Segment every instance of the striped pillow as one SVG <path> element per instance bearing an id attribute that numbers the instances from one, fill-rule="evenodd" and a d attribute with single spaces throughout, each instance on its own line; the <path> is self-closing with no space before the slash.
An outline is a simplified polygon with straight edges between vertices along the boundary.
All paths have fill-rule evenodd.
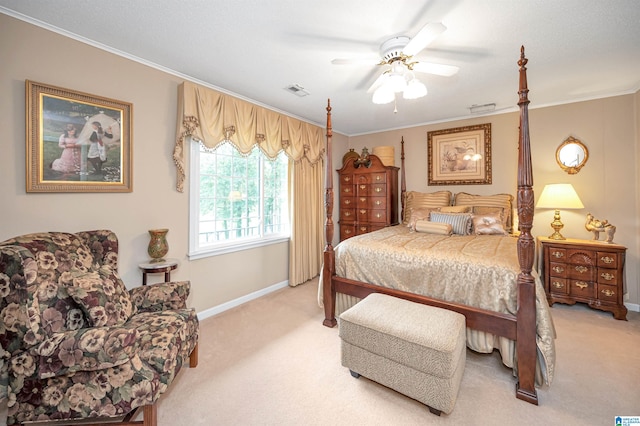
<path id="1" fill-rule="evenodd" d="M 470 235 L 472 230 L 472 214 L 468 213 L 450 213 L 432 212 L 429 219 L 433 222 L 437 222 L 441 223 L 450 224 L 452 228 L 454 234 L 463 235 Z"/>
<path id="2" fill-rule="evenodd" d="M 420 232 L 434 234 L 445 235 L 449 236 L 453 233 L 452 225 L 446 223 L 434 222 L 423 220 L 418 220 L 415 225 L 415 231 Z"/>
<path id="3" fill-rule="evenodd" d="M 478 195 L 461 192 L 456 194 L 454 198 L 454 205 L 459 206 L 472 206 L 472 213 L 477 214 L 484 214 L 497 211 L 495 209 L 501 209 L 502 216 L 507 232 L 512 232 L 512 204 L 513 196 L 509 194 Z"/>
<path id="4" fill-rule="evenodd" d="M 403 224 L 408 224 L 410 219 L 411 213 L 414 209 L 426 208 L 433 209 L 450 205 L 452 193 L 444 190 L 431 193 L 423 193 L 414 191 L 410 191 L 405 194 L 405 199 Z"/>

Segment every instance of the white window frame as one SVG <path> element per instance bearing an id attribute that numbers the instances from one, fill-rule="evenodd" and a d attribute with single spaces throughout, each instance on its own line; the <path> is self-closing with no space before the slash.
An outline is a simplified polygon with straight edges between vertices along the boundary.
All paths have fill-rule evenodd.
<path id="1" fill-rule="evenodd" d="M 245 238 L 228 242 L 216 243 L 201 247 L 199 243 L 200 223 L 200 172 L 199 168 L 200 160 L 200 143 L 196 141 L 190 140 L 190 170 L 189 174 L 190 178 L 189 211 L 189 250 L 188 257 L 191 260 L 256 248 L 289 241 L 290 237 L 290 217 L 286 233 L 284 233 L 254 238 Z"/>

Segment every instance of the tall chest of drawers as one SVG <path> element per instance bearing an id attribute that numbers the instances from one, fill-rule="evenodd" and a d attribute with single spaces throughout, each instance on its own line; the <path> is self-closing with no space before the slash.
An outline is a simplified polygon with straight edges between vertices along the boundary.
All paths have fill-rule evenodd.
<path id="1" fill-rule="evenodd" d="M 353 236 L 363 234 L 389 226 L 398 224 L 398 175 L 399 167 L 385 166 L 377 156 L 369 155 L 370 162 L 368 166 L 364 164 L 357 164 L 354 158 L 348 159 L 339 171 L 339 217 L 340 241 L 344 240 Z"/>
<path id="2" fill-rule="evenodd" d="M 626 247 L 620 245 L 590 240 L 578 240 L 574 239 L 560 240 L 552 240 L 548 238 L 537 238 L 542 248 L 542 272 L 546 294 L 550 305 L 556 302 L 571 304 L 578 302 L 586 303 L 592 308 L 612 312 L 615 319 L 626 320 L 627 309 L 623 304 Z"/>

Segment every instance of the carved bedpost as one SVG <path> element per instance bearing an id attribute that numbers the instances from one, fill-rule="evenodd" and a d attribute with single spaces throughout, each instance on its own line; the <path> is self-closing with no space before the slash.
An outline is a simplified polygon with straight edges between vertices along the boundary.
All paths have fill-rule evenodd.
<path id="1" fill-rule="evenodd" d="M 335 302 L 336 292 L 332 281 L 335 270 L 335 254 L 332 243 L 334 233 L 333 212 L 333 177 L 332 154 L 332 133 L 331 112 L 330 99 L 328 99 L 327 112 L 327 127 L 326 131 L 327 143 L 326 156 L 327 154 L 325 177 L 325 204 L 326 210 L 325 233 L 326 243 L 324 251 L 323 266 L 323 301 L 325 316 L 323 323 L 325 326 L 332 327 L 336 326 L 335 311 Z"/>
<path id="2" fill-rule="evenodd" d="M 536 311 L 535 280 L 531 273 L 535 254 L 535 241 L 531 234 L 534 208 L 533 177 L 531 159 L 531 151 L 529 133 L 528 106 L 529 102 L 526 71 L 527 60 L 522 45 L 520 58 L 518 62 L 519 68 L 519 99 L 520 115 L 518 173 L 517 207 L 520 233 L 517 244 L 519 261 L 521 270 L 517 279 L 518 296 L 517 329 L 517 339 L 516 344 L 518 371 L 518 382 L 516 386 L 516 397 L 537 405 L 538 401 L 535 385 L 536 357 Z"/>
<path id="3" fill-rule="evenodd" d="M 401 224 L 404 221 L 405 213 L 404 211 L 405 207 L 406 181 L 405 176 L 405 161 L 404 140 L 402 135 L 401 140 L 401 190 L 400 194 L 401 202 L 401 216 L 400 220 Z"/>

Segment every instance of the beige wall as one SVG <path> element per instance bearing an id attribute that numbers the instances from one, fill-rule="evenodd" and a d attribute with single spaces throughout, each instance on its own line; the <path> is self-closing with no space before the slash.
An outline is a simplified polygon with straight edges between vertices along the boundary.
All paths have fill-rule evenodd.
<path id="1" fill-rule="evenodd" d="M 169 255 L 182 262 L 171 278 L 192 280 L 191 306 L 202 312 L 288 280 L 288 244 L 284 244 L 192 261 L 188 261 L 188 193 L 175 192 L 175 170 L 171 159 L 176 123 L 177 88 L 180 78 L 0 14 L 0 64 L 0 124 L 3 129 L 0 194 L 3 204 L 0 226 L 0 240 L 24 233 L 50 230 L 75 231 L 107 227 L 117 232 L 120 242 L 120 272 L 129 287 L 138 286 L 141 279 L 137 264 L 147 259 L 148 228 L 168 227 Z M 577 238 L 590 238 L 582 226 L 587 210 L 617 225 L 616 242 L 628 246 L 627 275 L 629 302 L 639 304 L 638 254 L 640 249 L 638 180 L 636 164 L 640 157 L 636 147 L 640 129 L 639 94 L 631 95 L 550 108 L 535 109 L 535 87 L 531 87 L 531 133 L 536 194 L 549 182 L 572 182 L 587 207 L 584 211 L 563 212 L 564 235 Z M 25 120 L 24 83 L 27 79 L 133 103 L 133 192 L 128 194 L 25 194 Z M 359 150 L 364 146 L 395 145 L 398 166 L 400 137 L 405 136 L 407 187 L 411 190 L 430 191 L 439 187 L 427 187 L 426 131 L 488 122 L 492 123 L 493 185 L 450 187 L 453 192 L 464 191 L 476 193 L 516 192 L 516 162 L 518 116 L 515 112 L 454 122 L 352 137 L 334 133 L 333 170 L 340 168 L 342 156 L 350 146 Z M 555 165 L 555 148 L 569 135 L 580 138 L 590 150 L 590 161 L 578 175 L 569 176 Z M 536 215 L 534 233 L 545 235 L 549 232 L 550 212 L 541 211 Z M 334 207 L 335 239 L 338 234 L 336 209 Z M 339 106 L 333 105 L 334 116 L 339 115 Z"/>

